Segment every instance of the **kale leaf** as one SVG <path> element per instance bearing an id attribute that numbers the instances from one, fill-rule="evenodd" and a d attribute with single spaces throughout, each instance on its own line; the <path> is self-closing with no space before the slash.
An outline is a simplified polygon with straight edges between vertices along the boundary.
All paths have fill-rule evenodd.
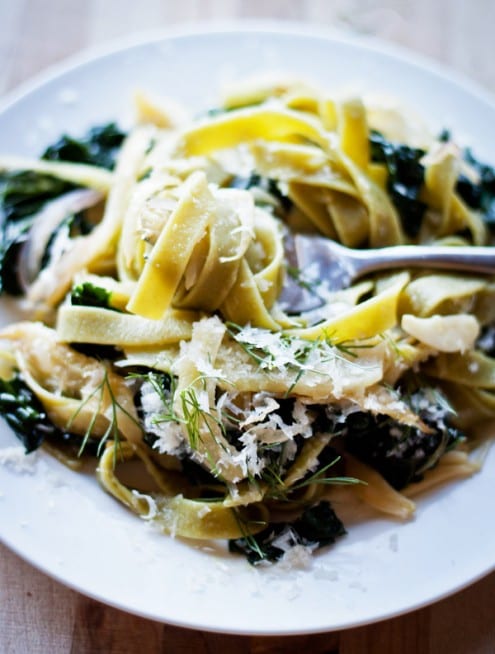
<path id="1" fill-rule="evenodd" d="M 27 453 L 34 451 L 42 444 L 47 434 L 52 432 L 55 428 L 49 421 L 42 405 L 26 384 L 22 380 L 17 373 L 11 380 L 7 381 L 0 378 L 0 407 L 3 416 L 24 446 Z"/>
<path id="2" fill-rule="evenodd" d="M 86 306 L 104 308 L 112 308 L 110 304 L 111 292 L 104 288 L 96 286 L 90 282 L 83 282 L 73 287 L 71 294 L 71 304 L 78 306 Z"/>
<path id="3" fill-rule="evenodd" d="M 37 450 L 45 440 L 54 441 L 60 444 L 65 443 L 79 448 L 82 442 L 82 437 L 60 429 L 51 422 L 41 402 L 23 380 L 20 374 L 16 373 L 12 379 L 8 380 L 0 379 L 0 412 L 15 434 L 24 446 L 27 453 Z M 89 438 L 89 453 L 96 453 L 96 445 Z"/>
<path id="4" fill-rule="evenodd" d="M 386 164 L 388 174 L 387 189 L 395 206 L 399 213 L 406 234 L 414 238 L 418 235 L 427 205 L 419 199 L 424 179 L 424 168 L 420 161 L 425 154 L 424 150 L 390 142 L 379 132 L 372 130 L 370 136 L 371 157 L 373 162 Z M 461 172 L 456 184 L 456 190 L 469 207 L 481 212 L 484 221 L 491 230 L 495 232 L 495 168 L 482 162 L 475 156 L 469 147 L 463 150 L 463 158 L 474 170 L 478 176 L 478 180 L 474 180 Z M 443 130 L 439 136 L 439 142 L 447 142 L 451 140 L 450 130 Z"/>
<path id="5" fill-rule="evenodd" d="M 70 298 L 71 304 L 75 306 L 84 306 L 102 308 L 120 312 L 120 310 L 110 305 L 111 293 L 108 289 L 96 286 L 90 282 L 82 282 L 73 287 Z M 93 357 L 99 360 L 114 360 L 122 356 L 121 350 L 117 346 L 92 343 L 71 343 L 71 347 L 84 355 Z"/>
<path id="6" fill-rule="evenodd" d="M 33 223 L 33 218 L 47 202 L 75 188 L 72 184 L 45 174 L 37 173 L 30 171 L 19 171 L 17 172 L 6 172 L 0 175 L 0 292 L 4 291 L 12 295 L 17 295 L 22 292 L 17 273 L 17 259 L 21 245 L 27 239 L 29 231 Z"/>
<path id="7" fill-rule="evenodd" d="M 347 418 L 342 433 L 344 446 L 347 451 L 379 472 L 396 490 L 400 490 L 412 482 L 420 480 L 423 472 L 434 465 L 442 454 L 451 449 L 464 438 L 463 433 L 449 423 L 451 410 L 439 391 L 426 388 L 417 390 L 411 398 L 411 403 L 419 409 L 419 416 L 429 429 L 424 431 L 419 428 L 399 423 L 389 416 L 360 412 L 351 413 Z"/>
<path id="8" fill-rule="evenodd" d="M 495 230 L 495 168 L 481 162 L 475 157 L 470 149 L 464 150 L 464 158 L 469 165 L 472 166 L 479 176 L 479 182 L 476 183 L 470 180 L 464 175 L 460 176 L 456 187 L 459 194 L 471 208 L 482 211 L 483 219 L 490 229 Z"/>
<path id="9" fill-rule="evenodd" d="M 59 196 L 73 188 L 71 183 L 46 174 L 29 171 L 15 171 L 3 173 L 0 178 L 1 186 L 2 214 L 6 221 L 19 221 L 39 211 L 46 202 Z"/>
<path id="10" fill-rule="evenodd" d="M 244 554 L 252 565 L 263 561 L 278 561 L 283 555 L 286 547 L 300 545 L 318 548 L 334 543 L 338 538 L 346 534 L 345 528 L 328 501 L 321 501 L 320 503 L 306 509 L 298 519 L 291 523 L 273 523 L 257 534 L 229 540 L 229 551 Z"/>
<path id="11" fill-rule="evenodd" d="M 110 169 L 114 168 L 117 154 L 126 134 L 113 122 L 104 125 L 92 127 L 80 140 L 64 133 L 56 143 L 48 147 L 42 155 L 43 159 L 89 164 Z"/>
<path id="12" fill-rule="evenodd" d="M 484 221 L 491 230 L 495 230 L 495 167 L 489 165 L 480 161 L 469 147 L 463 150 L 463 158 L 474 170 L 480 179 L 474 180 L 461 173 L 457 181 L 456 190 L 469 207 L 482 212 L 482 216 Z M 448 143 L 451 139 L 451 131 L 445 128 L 439 135 L 439 141 Z"/>
<path id="13" fill-rule="evenodd" d="M 426 208 L 426 204 L 420 200 L 420 194 L 424 179 L 424 168 L 420 161 L 425 153 L 422 149 L 409 147 L 403 144 L 396 144 L 389 141 L 378 131 L 371 130 L 370 137 L 371 158 L 373 162 L 385 164 L 388 172 L 387 189 L 400 217 L 405 233 L 411 237 L 416 237 L 419 233 Z"/>
<path id="14" fill-rule="evenodd" d="M 15 295 L 21 294 L 22 290 L 18 275 L 18 257 L 21 246 L 27 238 L 35 217 L 47 203 L 76 188 L 74 184 L 43 173 L 31 171 L 10 171 L 0 174 L 0 291 Z M 80 140 L 65 135 L 43 153 L 43 158 L 50 160 L 67 161 L 97 165 L 111 169 L 114 165 L 116 155 L 126 135 L 113 123 L 92 128 Z M 72 233 L 76 227 L 80 233 L 88 233 L 92 226 L 85 222 L 83 213 L 68 216 L 61 226 Z"/>

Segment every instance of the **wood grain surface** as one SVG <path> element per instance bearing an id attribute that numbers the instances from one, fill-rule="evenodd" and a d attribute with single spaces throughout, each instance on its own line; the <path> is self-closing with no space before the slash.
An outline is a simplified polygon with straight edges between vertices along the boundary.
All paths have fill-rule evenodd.
<path id="1" fill-rule="evenodd" d="M 219 19 L 267 18 L 311 22 L 377 36 L 398 43 L 448 65 L 495 93 L 495 47 L 493 35 L 495 4 L 493 0 L 344 0 L 67 0 L 0 0 L 0 95 L 5 93 L 49 66 L 82 49 L 121 36 L 181 23 Z M 0 654 L 75 654 L 98 653 L 113 654 L 150 653 L 247 654 L 304 653 L 311 654 L 492 654 L 495 650 L 495 573 L 464 590 L 433 605 L 397 618 L 365 627 L 334 633 L 283 638 L 241 637 L 181 629 L 132 616 L 82 596 L 37 571 L 4 547 L 0 545 Z"/>

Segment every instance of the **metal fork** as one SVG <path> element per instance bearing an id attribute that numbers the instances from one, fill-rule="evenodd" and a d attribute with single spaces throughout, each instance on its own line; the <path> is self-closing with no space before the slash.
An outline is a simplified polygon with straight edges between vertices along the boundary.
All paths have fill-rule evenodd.
<path id="1" fill-rule="evenodd" d="M 495 247 L 406 245 L 360 250 L 348 248 L 328 238 L 313 236 L 297 235 L 289 248 L 288 257 L 291 265 L 300 272 L 297 280 L 288 275 L 281 299 L 285 307 L 292 313 L 302 313 L 316 308 L 324 302 L 318 293 L 318 286 L 334 291 L 346 288 L 354 281 L 367 274 L 379 271 L 403 268 L 413 268 L 436 269 L 470 273 L 495 274 Z"/>

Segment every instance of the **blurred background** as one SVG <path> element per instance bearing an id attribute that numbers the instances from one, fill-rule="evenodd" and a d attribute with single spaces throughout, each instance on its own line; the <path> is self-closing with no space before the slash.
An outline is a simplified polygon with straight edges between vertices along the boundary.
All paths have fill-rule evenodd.
<path id="1" fill-rule="evenodd" d="M 323 0 L 43 0 L 0 0 L 0 95 L 4 93 L 41 70 L 81 50 L 117 38 L 199 21 L 261 19 L 277 19 L 326 26 L 378 37 L 401 45 L 439 61 L 472 78 L 489 90 L 495 92 L 495 78 L 493 28 L 495 21 L 495 0 Z"/>

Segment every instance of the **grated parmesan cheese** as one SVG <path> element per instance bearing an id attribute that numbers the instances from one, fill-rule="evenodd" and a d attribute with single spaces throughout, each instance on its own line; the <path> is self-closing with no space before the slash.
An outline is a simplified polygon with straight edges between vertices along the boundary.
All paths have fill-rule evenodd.
<path id="1" fill-rule="evenodd" d="M 148 432 L 158 437 L 153 445 L 161 454 L 165 453 L 175 455 L 179 454 L 182 450 L 184 445 L 184 438 L 182 429 L 180 423 L 170 420 L 160 419 L 160 415 L 163 415 L 164 409 L 163 402 L 156 390 L 150 382 L 146 382 L 142 385 L 141 392 L 141 404 L 143 412 L 144 428 Z"/>
<path id="2" fill-rule="evenodd" d="M 282 569 L 306 569 L 312 566 L 312 554 L 318 545 L 304 545 L 295 542 L 294 534 L 290 528 L 285 530 L 273 541 L 272 545 L 285 553 L 276 565 Z"/>

